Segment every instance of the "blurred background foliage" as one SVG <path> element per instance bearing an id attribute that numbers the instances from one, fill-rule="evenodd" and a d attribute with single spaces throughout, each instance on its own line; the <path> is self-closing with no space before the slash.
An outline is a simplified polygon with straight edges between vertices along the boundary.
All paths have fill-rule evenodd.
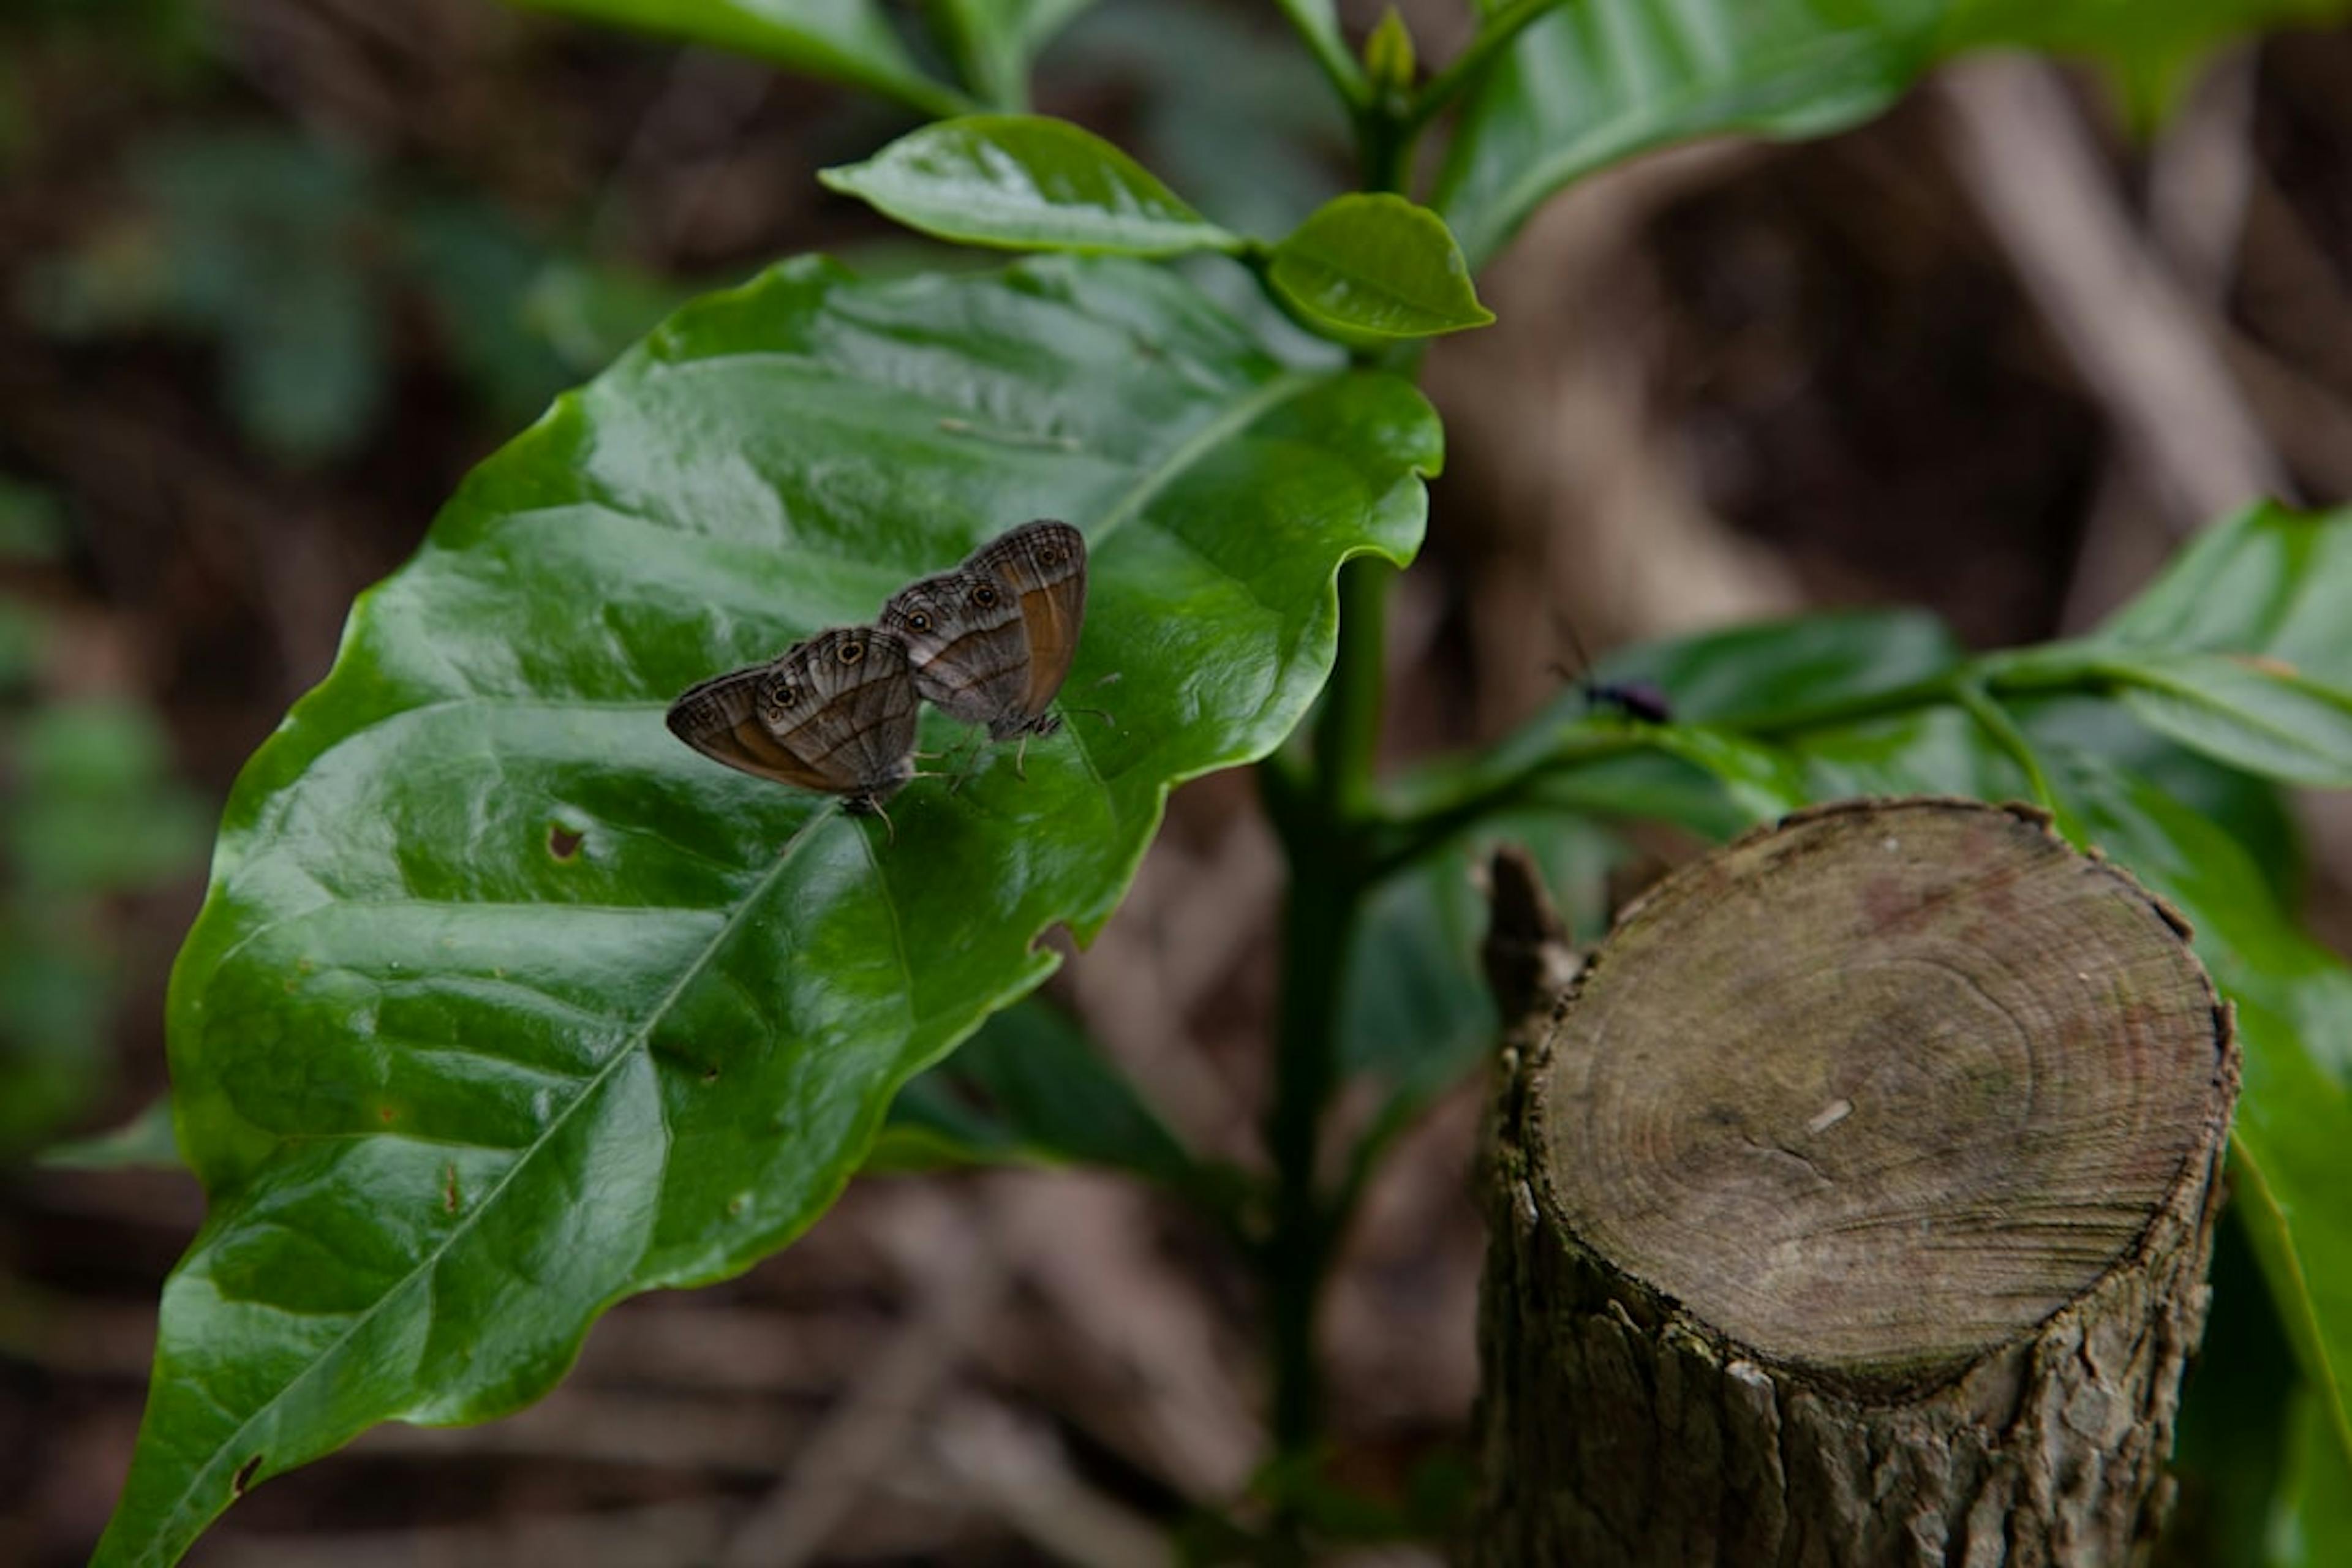
<path id="1" fill-rule="evenodd" d="M 140 1406 L 157 1286 L 201 1212 L 193 1186 L 156 1160 L 164 976 L 200 893 L 211 819 L 237 766 L 331 661 L 351 597 L 406 556 L 468 467 L 685 298 L 787 254 L 824 248 L 869 271 L 965 264 L 818 186 L 816 168 L 866 156 L 912 121 L 902 110 L 740 60 L 461 0 L 13 0 L 0 22 L 0 1563 L 77 1563 L 111 1505 Z M 1545 214 L 1483 289 L 1506 325 L 1433 352 L 1427 382 L 1450 429 L 1429 554 L 1394 607 L 1391 761 L 1493 740 L 1559 695 L 1563 617 L 1598 647 L 1814 605 L 1918 605 L 1986 647 L 2079 629 L 2145 581 L 2184 522 L 2042 300 L 1929 87 L 1872 125 L 1800 148 L 1702 148 L 1597 180 Z M 582 1374 L 536 1413 L 471 1432 L 388 1431 L 256 1497 L 193 1562 L 504 1562 L 683 1561 L 819 1452 L 875 1357 L 914 1343 L 959 1225 L 1023 1258 L 1021 1308 L 977 1329 L 960 1376 L 931 1384 L 927 1457 L 808 1561 L 1036 1562 L 1045 1513 L 1103 1544 L 1135 1513 L 1214 1545 L 1220 1521 L 1196 1501 L 1245 1490 L 1255 1431 L 1242 1289 L 1191 1219 L 1127 1187 L 1000 1176 L 863 1184 L 803 1245 L 724 1288 L 633 1304 L 597 1332 Z M 1322 1499 L 1333 1537 L 1428 1533 L 1458 1499 L 1478 1230 L 1461 1190 L 1478 1107 L 1455 1083 L 1487 1037 L 1467 846 L 1385 889 L 1359 936 L 1349 1152 L 1373 1188 L 1329 1310 L 1336 1446 L 1322 1474 L 1256 1484 Z M 2352 497 L 2352 32 L 2286 33 L 2120 101 L 2074 82 L 2076 128 L 2140 245 L 2184 279 L 2289 487 L 2315 503 Z M 1275 861 L 1245 780 L 1217 778 L 1181 795 L 1127 912 L 1054 988 L 1197 1149 L 1245 1159 L 1269 1001 Z M 1222 224 L 1273 234 L 1348 184 L 1346 125 L 1271 5 L 1242 0 L 1103 0 L 1047 52 L 1036 105 L 1110 135 Z M 2293 1371 L 2234 1232 L 2220 1260 L 2210 1390 L 2185 1439 L 2180 1562 L 2308 1561 L 2279 1531 L 2278 1482 L 2330 1497 L 2326 1445 L 2263 1427 Z M 2352 950 L 2352 818 L 2158 747 L 2145 766 L 2256 848 L 2263 873 L 2337 952 Z M 971 1095 L 905 1104 L 885 1149 L 1002 1151 L 989 1108 L 1020 1101 L 1061 1016 L 1033 1011 L 970 1055 Z M 1584 936 L 1603 926 L 1612 894 L 1692 847 L 1674 834 L 1605 839 L 1549 822 L 1540 849 Z M 1462 7 L 1433 0 L 1403 7 L 1425 60 L 1459 47 Z M 2114 709 L 2049 707 L 2033 728 L 2088 746 Z M 68 1134 L 90 1139 L 47 1166 L 33 1152 Z M 1098 1126 L 1152 1114 L 1098 1100 Z M 1360 43 L 1377 8 L 1342 9 Z"/>

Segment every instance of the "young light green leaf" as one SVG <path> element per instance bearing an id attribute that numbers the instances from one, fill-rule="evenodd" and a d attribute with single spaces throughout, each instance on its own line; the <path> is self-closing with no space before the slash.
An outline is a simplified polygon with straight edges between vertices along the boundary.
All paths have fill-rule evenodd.
<path id="1" fill-rule="evenodd" d="M 2233 1134 L 2233 1163 L 2241 1211 L 2284 1325 L 2339 1440 L 2352 1452 L 2352 1180 L 2347 1180 L 2345 1129 L 2352 1124 L 2352 968 L 2303 932 L 2273 900 L 2258 868 L 2230 836 L 2143 780 L 2079 753 L 2053 750 L 2053 781 L 2089 838 L 2179 909 L 2194 929 L 2194 948 L 2233 1007 L 2243 1054 L 2243 1079 Z"/>
<path id="2" fill-rule="evenodd" d="M 796 1237 L 856 1170 L 899 1087 L 1052 970 L 1034 939 L 1057 922 L 1087 940 L 1118 904 L 1175 781 L 1265 754 L 1296 725 L 1330 669 L 1344 557 L 1411 558 L 1439 449 L 1435 416 L 1394 376 L 1286 363 L 1186 281 L 1141 264 L 1058 259 L 986 275 L 871 283 L 807 260 L 692 305 L 469 477 L 414 562 L 361 600 L 334 670 L 247 765 L 228 806 L 210 896 L 173 973 L 168 1037 L 184 1151 L 213 1199 L 206 1227 L 165 1289 L 151 1399 L 128 1486 L 99 1553 L 102 1568 L 167 1563 L 248 1485 L 328 1451 L 378 1420 L 478 1421 L 535 1399 L 562 1373 L 593 1317 L 628 1292 L 728 1277 Z M 960 791 L 920 780 L 889 803 L 895 828 L 696 756 L 663 727 L 667 702 L 695 679 L 765 658 L 814 627 L 870 619 L 887 593 L 1039 514 L 1078 524 L 1092 548 L 1088 614 L 1067 692 L 1112 718 L 1076 716 L 1053 739 L 986 752 Z M 927 748 L 958 737 L 933 713 Z"/>
<path id="3" fill-rule="evenodd" d="M 1479 302 L 1459 247 L 1437 215 L 1394 195 L 1350 194 L 1328 202 L 1272 249 L 1268 277 L 1277 290 L 1309 321 L 1340 336 L 1378 339 L 1426 337 L 1490 324 L 1495 317 Z"/>
<path id="4" fill-rule="evenodd" d="M 514 0 L 519 5 L 736 52 L 812 75 L 844 82 L 887 96 L 932 117 L 950 116 L 971 106 L 961 94 L 918 69 L 877 0 Z"/>
<path id="5" fill-rule="evenodd" d="M 2268 777 L 2321 787 L 2352 787 L 2352 694 L 2311 683 L 2291 674 L 2227 656 L 2147 652 L 2102 661 L 2100 670 L 2124 686 L 2126 702 L 2136 716 L 2161 733 L 2232 766 Z"/>
<path id="6" fill-rule="evenodd" d="M 987 115 L 953 120 L 910 132 L 863 163 L 824 170 L 819 178 L 835 190 L 861 198 L 898 221 L 925 233 L 957 242 L 1009 248 L 1156 257 L 1205 250 L 1239 251 L 1246 242 L 1204 219 L 1141 166 L 1108 142 L 1069 122 L 1040 116 Z"/>

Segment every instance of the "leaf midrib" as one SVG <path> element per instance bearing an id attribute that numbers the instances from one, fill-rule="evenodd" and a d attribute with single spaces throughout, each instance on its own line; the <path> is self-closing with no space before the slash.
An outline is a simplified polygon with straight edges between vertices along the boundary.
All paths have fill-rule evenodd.
<path id="1" fill-rule="evenodd" d="M 770 868 L 750 890 L 640 1024 L 610 1053 L 531 1142 L 518 1150 L 510 1165 L 435 1248 L 380 1295 L 342 1332 L 254 1412 L 220 1446 L 172 1505 L 168 1517 L 178 1522 L 201 1487 L 242 1444 L 240 1440 L 320 1367 L 326 1365 L 395 1298 L 436 1268 L 453 1247 L 495 1207 L 506 1190 L 577 1110 L 649 1039 L 651 1033 L 729 941 L 750 911 L 760 906 L 815 828 L 833 818 L 832 813 L 818 813 L 793 835 Z M 139 1561 L 158 1562 L 152 1551 Z"/>
<path id="2" fill-rule="evenodd" d="M 394 1299 L 429 1274 L 488 1212 L 571 1117 L 649 1039 L 651 1033 L 729 941 L 751 910 L 761 906 L 803 842 L 837 813 L 820 810 L 796 829 L 769 869 L 751 888 L 646 1016 L 591 1074 L 536 1138 L 518 1151 L 510 1165 L 433 1250 L 377 1297 L 349 1326 L 245 1419 L 195 1473 L 164 1514 L 175 1529 L 158 1531 L 135 1562 L 154 1564 L 200 1491 L 240 1447 L 248 1434 L 321 1367 L 332 1362 Z M 1339 379 L 1333 373 L 1291 369 L 1276 375 L 1193 430 L 1145 471 L 1098 521 L 1092 537 L 1098 542 L 1127 524 L 1202 454 L 1253 424 L 1276 406 L 1312 386 Z M 552 702 L 502 694 L 470 693 L 385 713 L 310 759 L 307 764 L 385 723 L 424 711 L 479 705 L 541 706 L 569 711 L 583 707 L 646 710 L 659 705 L 648 701 Z M 268 923 L 231 946 L 210 967 L 211 974 L 261 935 L 342 900 L 332 900 Z"/>

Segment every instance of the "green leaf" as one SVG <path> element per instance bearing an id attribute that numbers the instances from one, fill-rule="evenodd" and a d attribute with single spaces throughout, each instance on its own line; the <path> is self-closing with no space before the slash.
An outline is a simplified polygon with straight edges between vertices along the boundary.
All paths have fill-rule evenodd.
<path id="1" fill-rule="evenodd" d="M 989 115 L 954 120 L 910 132 L 864 163 L 823 170 L 819 177 L 828 187 L 865 200 L 900 223 L 944 239 L 998 247 L 1154 257 L 1204 250 L 1238 251 L 1246 242 L 1207 221 L 1133 160 L 1104 140 L 1066 121 L 1038 116 Z"/>
<path id="2" fill-rule="evenodd" d="M 1945 47 L 1948 50 L 1985 46 L 2031 48 L 2087 58 L 2102 66 L 2121 90 L 2126 112 L 2136 127 L 2150 128 L 2170 109 L 2196 67 L 2217 44 L 2256 27 L 2315 24 L 2343 15 L 2342 0 L 1965 0 L 1953 7 Z"/>
<path id="3" fill-rule="evenodd" d="M 1699 766 L 1720 782 L 1731 801 L 1755 823 L 1771 822 L 1803 806 L 1808 800 L 1805 779 L 1796 758 L 1787 749 L 1750 740 L 1727 731 L 1691 725 L 1658 726 L 1644 731 L 1652 746 Z"/>
<path id="4" fill-rule="evenodd" d="M 1004 110 L 1017 110 L 1026 106 L 1028 74 L 1035 53 L 1065 25 L 1093 0 L 932 0 L 965 79 L 985 103 Z"/>
<path id="5" fill-rule="evenodd" d="M 2324 1395 L 2333 1426 L 2352 1453 L 2346 1393 L 2352 1372 L 2352 968 L 2308 937 L 2273 900 L 2259 870 L 2234 839 L 2145 781 L 2083 754 L 2053 750 L 2053 781 L 2089 838 L 2179 909 L 2194 928 L 2194 947 L 2233 1007 L 2245 1065 L 2232 1143 L 2241 1211 L 2284 1326 L 2312 1384 Z"/>
<path id="6" fill-rule="evenodd" d="M 527 7 L 643 31 L 765 59 L 790 69 L 848 83 L 887 96 L 935 118 L 952 115 L 970 106 L 961 94 L 921 72 L 914 64 L 877 0 L 514 0 Z"/>
<path id="7" fill-rule="evenodd" d="M 2307 1394 L 2295 1402 L 2284 1482 L 2270 1530 L 2265 1560 L 2271 1568 L 2331 1568 L 2352 1560 L 2352 1462 L 2335 1431 L 2325 1400 Z"/>
<path id="8" fill-rule="evenodd" d="M 1738 132 L 1801 139 L 1846 128 L 1881 110 L 1934 63 L 1963 49 L 2008 44 L 2087 51 L 2146 79 L 2151 59 L 2179 59 L 2183 43 L 2205 44 L 2280 17 L 2343 13 L 2342 0 L 2168 0 L 2157 7 L 2115 0 L 1588 0 L 1561 5 L 1528 26 L 1470 96 L 1434 198 L 1476 266 L 1491 258 L 1548 195 L 1582 174 L 1646 149 L 1698 137 Z"/>
<path id="9" fill-rule="evenodd" d="M 184 1149 L 214 1200 L 205 1230 L 164 1290 L 155 1377 L 129 1486 L 99 1555 L 106 1566 L 168 1563 L 247 1484 L 327 1451 L 378 1420 L 478 1421 L 535 1399 L 563 1373 L 593 1318 L 628 1292 L 727 1278 L 794 1238 L 856 1170 L 898 1089 L 1055 966 L 1034 939 L 1058 921 L 1087 940 L 1118 904 L 1176 781 L 1267 754 L 1298 721 L 1331 666 L 1339 563 L 1361 552 L 1402 563 L 1418 545 L 1440 431 L 1426 403 L 1393 375 L 1281 362 L 1181 279 L 1143 264 L 1060 259 L 992 274 L 874 284 L 806 260 L 691 306 L 468 478 L 414 562 L 360 601 L 334 670 L 247 765 L 228 806 L 210 896 L 173 973 L 169 1037 Z M 890 803 L 896 835 L 820 799 L 711 764 L 667 732 L 664 708 L 692 680 L 765 657 L 814 627 L 871 617 L 885 595 L 1015 522 L 1043 514 L 1080 525 L 1093 547 L 1088 618 L 1067 691 L 1112 713 L 1027 747 L 985 752 L 960 790 L 920 780 Z M 927 750 L 961 738 L 931 713 Z"/>
<path id="10" fill-rule="evenodd" d="M 1032 999 L 997 1014 L 951 1057 L 908 1082 L 892 1103 L 887 1122 L 866 1160 L 866 1169 L 914 1170 L 955 1163 L 1075 1163 L 1127 1170 L 1180 1192 L 1193 1187 L 1201 1173 L 1189 1152 L 1122 1073 L 1070 1018 L 1052 1006 Z"/>
<path id="11" fill-rule="evenodd" d="M 170 1096 L 164 1094 L 150 1103 L 128 1122 L 100 1134 L 51 1146 L 40 1154 L 37 1163 L 49 1168 L 95 1170 L 134 1168 L 183 1168 L 174 1132 Z"/>
<path id="12" fill-rule="evenodd" d="M 1442 848 L 1385 881 L 1369 898 L 1356 925 L 1343 975 L 1339 1026 L 1343 1070 L 1378 1084 L 1385 1098 L 1351 1155 L 1358 1171 L 1368 1171 L 1381 1151 L 1431 1103 L 1476 1068 L 1495 1048 L 1500 1022 L 1479 956 L 1487 923 L 1486 900 L 1475 878 L 1498 843 L 1514 843 L 1528 849 L 1571 932 L 1596 941 L 1608 922 L 1606 873 L 1626 852 L 1615 837 L 1581 816 L 1527 809 L 1487 817 Z"/>
<path id="13" fill-rule="evenodd" d="M 1963 650 L 1936 616 L 1909 610 L 1857 610 L 1763 622 L 1616 650 L 1595 666 L 1593 676 L 1604 681 L 1643 680 L 1667 694 L 1678 720 L 1722 724 L 1769 726 L 1806 712 L 1914 686 L 1947 675 L 1959 665 Z M 1572 692 L 1562 700 L 1581 700 Z"/>
<path id="14" fill-rule="evenodd" d="M 2352 600 L 2352 509 L 2310 515 L 2266 502 L 2199 534 L 2158 579 L 2098 628 L 2097 640 L 2134 648 L 2242 654 L 2285 664 L 2310 680 L 2342 690 L 2352 690 L 2352 616 L 2344 612 Z"/>
<path id="15" fill-rule="evenodd" d="M 2212 1297 L 2203 1339 L 2182 1387 L 2175 1447 L 2169 1470 L 2180 1489 L 2165 1522 L 2155 1563 L 2180 1564 L 2262 1563 L 2274 1502 L 2279 1493 L 2291 1415 L 2301 1388 L 2297 1366 L 2248 1238 L 2242 1204 L 2227 1206 L 2217 1227 L 2210 1282 Z"/>
<path id="16" fill-rule="evenodd" d="M 2153 729 L 2193 749 L 2250 773 L 2318 787 L 2352 787 L 2352 695 L 2223 655 L 2146 653 L 2100 662 L 2101 672 L 2124 685 L 2124 699 L 2132 712 Z"/>
<path id="17" fill-rule="evenodd" d="M 1276 289 L 1312 323 L 1345 336 L 1381 339 L 1426 337 L 1490 324 L 1495 318 L 1478 300 L 1459 247 L 1438 215 L 1391 194 L 1352 194 L 1335 198 L 1315 212 L 1271 251 L 1268 277 Z"/>

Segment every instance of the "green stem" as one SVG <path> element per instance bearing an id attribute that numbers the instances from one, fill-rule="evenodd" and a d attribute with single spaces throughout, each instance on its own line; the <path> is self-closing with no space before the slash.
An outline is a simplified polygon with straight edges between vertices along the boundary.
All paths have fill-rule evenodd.
<path id="1" fill-rule="evenodd" d="M 1360 109 L 1368 96 L 1367 85 L 1358 61 L 1349 54 L 1335 30 L 1319 27 L 1307 13 L 1307 0 L 1276 0 L 1342 101 L 1351 112 Z"/>
<path id="2" fill-rule="evenodd" d="M 1474 83 L 1500 52 L 1508 47 L 1527 26 L 1567 0 L 1515 0 L 1485 22 L 1460 55 L 1420 89 L 1402 118 L 1408 139 L 1415 135 Z"/>
<path id="3" fill-rule="evenodd" d="M 2057 799 L 2028 739 L 2004 709 L 1993 700 L 1981 679 L 1959 681 L 1955 691 L 1958 700 L 1993 743 L 2011 758 L 2024 774 L 2036 805 L 2054 813 L 2057 808 Z"/>
<path id="4" fill-rule="evenodd" d="M 1343 566 L 1339 581 L 1340 625 L 1333 674 L 1313 724 L 1304 778 L 1280 768 L 1263 774 L 1266 803 L 1288 859 L 1289 883 L 1283 916 L 1283 980 L 1278 1007 L 1274 1093 L 1265 1131 L 1276 1175 L 1272 1227 L 1259 1261 L 1266 1295 L 1274 1386 L 1273 1434 L 1280 1453 L 1292 1456 L 1311 1448 L 1320 1433 L 1322 1397 L 1314 1330 L 1337 1231 L 1318 1176 L 1323 1118 L 1339 1083 L 1339 1011 L 1348 951 L 1369 869 L 1366 832 L 1384 690 L 1383 637 L 1391 568 L 1361 558 Z"/>

